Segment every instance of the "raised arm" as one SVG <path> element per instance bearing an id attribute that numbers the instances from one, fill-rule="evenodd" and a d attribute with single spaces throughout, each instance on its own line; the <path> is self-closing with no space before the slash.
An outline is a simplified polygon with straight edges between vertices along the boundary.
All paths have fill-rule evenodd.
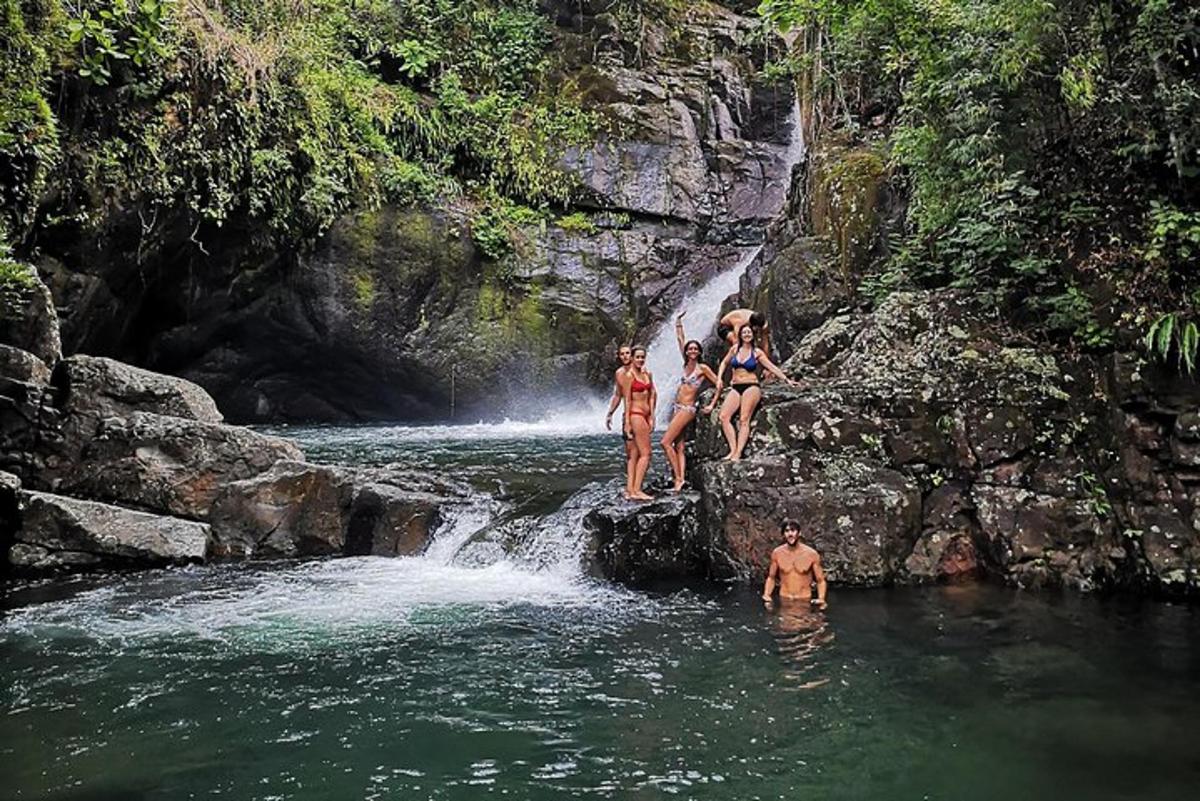
<path id="1" fill-rule="evenodd" d="M 817 585 L 817 605 L 824 609 L 827 605 L 826 597 L 827 591 L 827 585 L 826 576 L 820 561 L 820 557 L 818 554 L 812 566 L 812 573 Z"/>
<path id="2" fill-rule="evenodd" d="M 676 317 L 675 328 L 675 332 L 679 348 L 681 355 L 686 355 L 685 352 L 686 338 L 682 320 L 686 312 L 682 312 Z"/>
<path id="3" fill-rule="evenodd" d="M 766 371 L 792 386 L 797 386 L 799 383 L 791 379 L 771 361 L 765 352 L 760 348 L 756 350 L 756 358 L 763 366 Z"/>
<path id="4" fill-rule="evenodd" d="M 701 363 L 698 366 L 701 376 L 715 386 L 718 384 L 718 380 L 717 376 L 710 367 L 705 364 Z"/>
<path id="5" fill-rule="evenodd" d="M 775 552 L 772 552 L 768 573 L 766 578 L 762 597 L 764 601 L 769 603 L 772 601 L 776 583 L 778 571 L 778 563 Z"/>

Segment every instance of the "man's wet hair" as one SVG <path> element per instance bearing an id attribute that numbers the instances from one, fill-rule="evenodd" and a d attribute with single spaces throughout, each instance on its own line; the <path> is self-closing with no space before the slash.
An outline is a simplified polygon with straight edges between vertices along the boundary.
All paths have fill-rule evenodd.
<path id="1" fill-rule="evenodd" d="M 781 532 L 785 532 L 789 530 L 794 530 L 801 533 L 801 527 L 798 521 L 793 518 L 784 518 L 780 523 L 780 528 Z"/>
<path id="2" fill-rule="evenodd" d="M 761 329 L 766 323 L 766 317 L 760 312 L 753 312 L 750 317 L 749 323 L 757 329 Z"/>

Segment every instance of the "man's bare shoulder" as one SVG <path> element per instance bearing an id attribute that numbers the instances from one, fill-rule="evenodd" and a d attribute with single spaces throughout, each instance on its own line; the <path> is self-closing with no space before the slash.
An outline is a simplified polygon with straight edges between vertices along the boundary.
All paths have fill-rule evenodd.
<path id="1" fill-rule="evenodd" d="M 811 558 L 815 560 L 820 558 L 819 552 L 814 548 L 806 544 L 801 543 L 800 547 L 802 556 Z"/>
<path id="2" fill-rule="evenodd" d="M 789 549 L 786 544 L 782 544 L 775 548 L 772 552 L 772 556 L 774 557 L 786 554 Z"/>

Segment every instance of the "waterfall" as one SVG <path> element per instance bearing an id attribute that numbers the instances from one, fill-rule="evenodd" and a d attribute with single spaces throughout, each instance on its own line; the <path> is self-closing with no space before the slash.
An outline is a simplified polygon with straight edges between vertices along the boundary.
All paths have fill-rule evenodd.
<path id="1" fill-rule="evenodd" d="M 745 250 L 732 265 L 719 273 L 682 301 L 666 319 L 648 346 L 647 367 L 653 375 L 658 392 L 658 418 L 661 422 L 669 419 L 672 404 L 682 371 L 683 360 L 675 338 L 675 319 L 681 312 L 686 314 L 683 321 L 687 339 L 704 340 L 715 328 L 722 304 L 727 297 L 738 291 L 740 280 L 745 270 L 763 248 L 759 245 Z"/>
<path id="2" fill-rule="evenodd" d="M 656 334 L 647 346 L 647 369 L 653 374 L 658 392 L 658 419 L 664 423 L 670 418 L 670 410 L 682 373 L 683 360 L 676 341 L 675 320 L 681 312 L 686 313 L 683 321 L 686 339 L 704 340 L 713 331 L 719 318 L 721 307 L 726 298 L 738 291 L 741 277 L 763 248 L 762 244 L 743 250 L 729 267 L 721 271 L 685 298 L 664 320 Z M 786 168 L 784 178 L 790 190 L 793 169 L 804 158 L 805 150 L 798 97 L 789 115 L 790 139 L 784 157 Z M 787 191 L 785 199 L 777 214 L 787 207 Z"/>

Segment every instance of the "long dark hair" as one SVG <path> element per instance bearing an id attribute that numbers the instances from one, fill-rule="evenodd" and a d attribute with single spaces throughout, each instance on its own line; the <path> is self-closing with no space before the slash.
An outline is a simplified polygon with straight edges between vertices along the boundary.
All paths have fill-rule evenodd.
<path id="1" fill-rule="evenodd" d="M 759 335 L 759 328 L 752 323 L 746 323 L 741 326 L 738 329 L 734 347 L 736 352 L 740 352 L 740 349 L 743 343 L 742 333 L 746 328 L 750 328 L 752 332 L 752 336 L 751 343 L 752 349 L 757 347 L 757 343 Z"/>
<path id="2" fill-rule="evenodd" d="M 698 362 L 703 359 L 703 346 L 701 342 L 693 339 L 686 342 L 683 348 L 683 364 L 686 366 L 688 358 L 687 355 L 687 351 L 693 344 L 700 350 L 700 354 L 697 359 Z"/>

